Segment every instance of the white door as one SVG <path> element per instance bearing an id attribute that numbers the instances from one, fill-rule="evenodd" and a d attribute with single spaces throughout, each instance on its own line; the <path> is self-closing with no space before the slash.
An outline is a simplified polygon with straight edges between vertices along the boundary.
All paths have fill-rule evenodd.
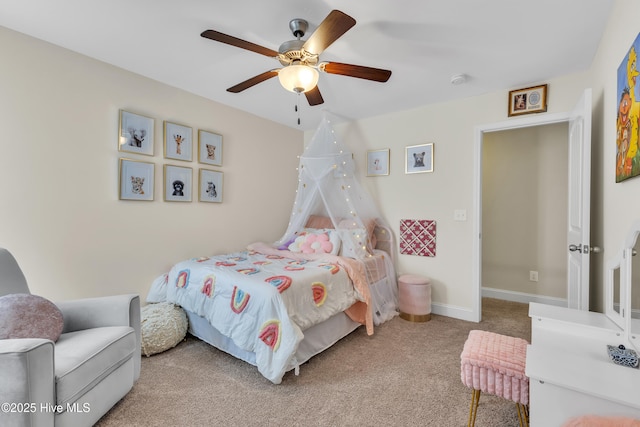
<path id="1" fill-rule="evenodd" d="M 568 251 L 568 307 L 583 310 L 589 310 L 589 260 L 591 251 L 590 240 L 590 193 L 591 149 L 591 130 L 592 96 L 591 89 L 587 89 L 570 115 L 569 124 L 569 148 L 568 233 L 567 237 Z"/>

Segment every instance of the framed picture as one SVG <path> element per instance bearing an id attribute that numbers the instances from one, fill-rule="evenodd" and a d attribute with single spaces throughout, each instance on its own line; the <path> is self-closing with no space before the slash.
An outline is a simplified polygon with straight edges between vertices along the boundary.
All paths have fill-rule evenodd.
<path id="1" fill-rule="evenodd" d="M 389 175 L 389 169 L 390 149 L 382 149 L 380 150 L 369 150 L 367 153 L 367 176 L 382 176 Z"/>
<path id="2" fill-rule="evenodd" d="M 168 201 L 192 202 L 192 168 L 169 165 L 164 165 L 164 200 Z"/>
<path id="3" fill-rule="evenodd" d="M 405 174 L 433 172 L 434 150 L 434 143 L 426 143 L 428 144 L 415 145 L 406 147 L 405 154 Z"/>
<path id="4" fill-rule="evenodd" d="M 509 92 L 508 109 L 508 117 L 515 116 L 524 114 L 544 112 L 547 111 L 547 84 L 538 86 L 515 90 Z"/>
<path id="5" fill-rule="evenodd" d="M 616 115 L 616 147 L 615 170 L 615 182 L 619 183 L 640 175 L 640 150 L 638 150 L 640 135 L 637 126 L 640 110 L 640 88 L 636 81 L 638 73 L 636 62 L 637 54 L 640 50 L 640 33 L 635 39 L 625 54 L 617 70 Z"/>
<path id="6" fill-rule="evenodd" d="M 201 163 L 218 166 L 222 166 L 222 136 L 215 133 L 202 130 L 199 130 L 199 140 L 198 161 Z"/>
<path id="7" fill-rule="evenodd" d="M 118 147 L 119 151 L 148 155 L 152 156 L 154 153 L 154 133 L 155 119 L 130 112 L 120 109 L 119 116 Z"/>
<path id="8" fill-rule="evenodd" d="M 192 159 L 193 146 L 192 137 L 192 129 L 193 128 L 165 121 L 164 124 L 164 157 L 166 158 L 187 161 L 191 161 Z"/>
<path id="9" fill-rule="evenodd" d="M 205 169 L 199 169 L 199 201 L 204 202 L 222 202 L 223 184 L 223 174 L 222 172 Z"/>
<path id="10" fill-rule="evenodd" d="M 152 201 L 154 198 L 154 176 L 155 164 L 150 162 L 146 162 L 120 158 L 119 165 L 119 200 L 135 200 Z"/>

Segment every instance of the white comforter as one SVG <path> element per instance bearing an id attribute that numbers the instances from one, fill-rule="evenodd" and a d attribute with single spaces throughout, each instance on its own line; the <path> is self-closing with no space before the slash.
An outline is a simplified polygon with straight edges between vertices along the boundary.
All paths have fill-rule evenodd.
<path id="1" fill-rule="evenodd" d="M 350 307 L 356 300 L 356 294 L 348 274 L 338 264 L 316 260 L 296 260 L 250 251 L 189 260 L 178 263 L 169 271 L 167 287 L 167 300 L 176 304 L 205 318 L 222 334 L 232 339 L 238 347 L 256 353 L 256 364 L 261 374 L 274 383 L 280 383 L 285 372 L 290 368 L 291 361 L 303 336 L 304 330 Z"/>

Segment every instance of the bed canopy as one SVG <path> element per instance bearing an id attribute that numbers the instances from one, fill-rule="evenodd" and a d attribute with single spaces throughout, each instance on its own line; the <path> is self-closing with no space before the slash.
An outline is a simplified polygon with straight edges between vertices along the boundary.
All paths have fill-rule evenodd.
<path id="1" fill-rule="evenodd" d="M 343 142 L 338 139 L 327 113 L 324 113 L 322 120 L 314 135 L 300 157 L 298 172 L 298 185 L 289 223 L 285 234 L 274 245 L 284 249 L 302 233 L 310 228 L 335 229 L 340 237 L 342 247 L 339 254 L 364 261 L 379 253 L 378 248 L 383 250 L 390 256 L 382 257 L 384 262 L 393 264 L 394 245 L 392 234 L 388 225 L 381 215 L 372 197 L 360 183 L 357 178 L 353 154 Z M 397 304 L 397 290 L 393 285 L 394 293 L 384 296 L 377 296 L 384 301 L 385 307 L 373 307 L 375 324 L 384 322 L 394 315 Z M 367 268 L 369 285 L 377 279 L 371 276 Z"/>

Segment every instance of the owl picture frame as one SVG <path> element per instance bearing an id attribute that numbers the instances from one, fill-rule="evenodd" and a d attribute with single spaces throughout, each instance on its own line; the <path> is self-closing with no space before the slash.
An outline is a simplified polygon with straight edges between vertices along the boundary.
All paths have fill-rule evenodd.
<path id="1" fill-rule="evenodd" d="M 154 187 L 155 167 L 154 163 L 129 159 L 124 158 L 120 158 L 119 163 L 119 200 L 129 200 L 154 201 Z"/>

